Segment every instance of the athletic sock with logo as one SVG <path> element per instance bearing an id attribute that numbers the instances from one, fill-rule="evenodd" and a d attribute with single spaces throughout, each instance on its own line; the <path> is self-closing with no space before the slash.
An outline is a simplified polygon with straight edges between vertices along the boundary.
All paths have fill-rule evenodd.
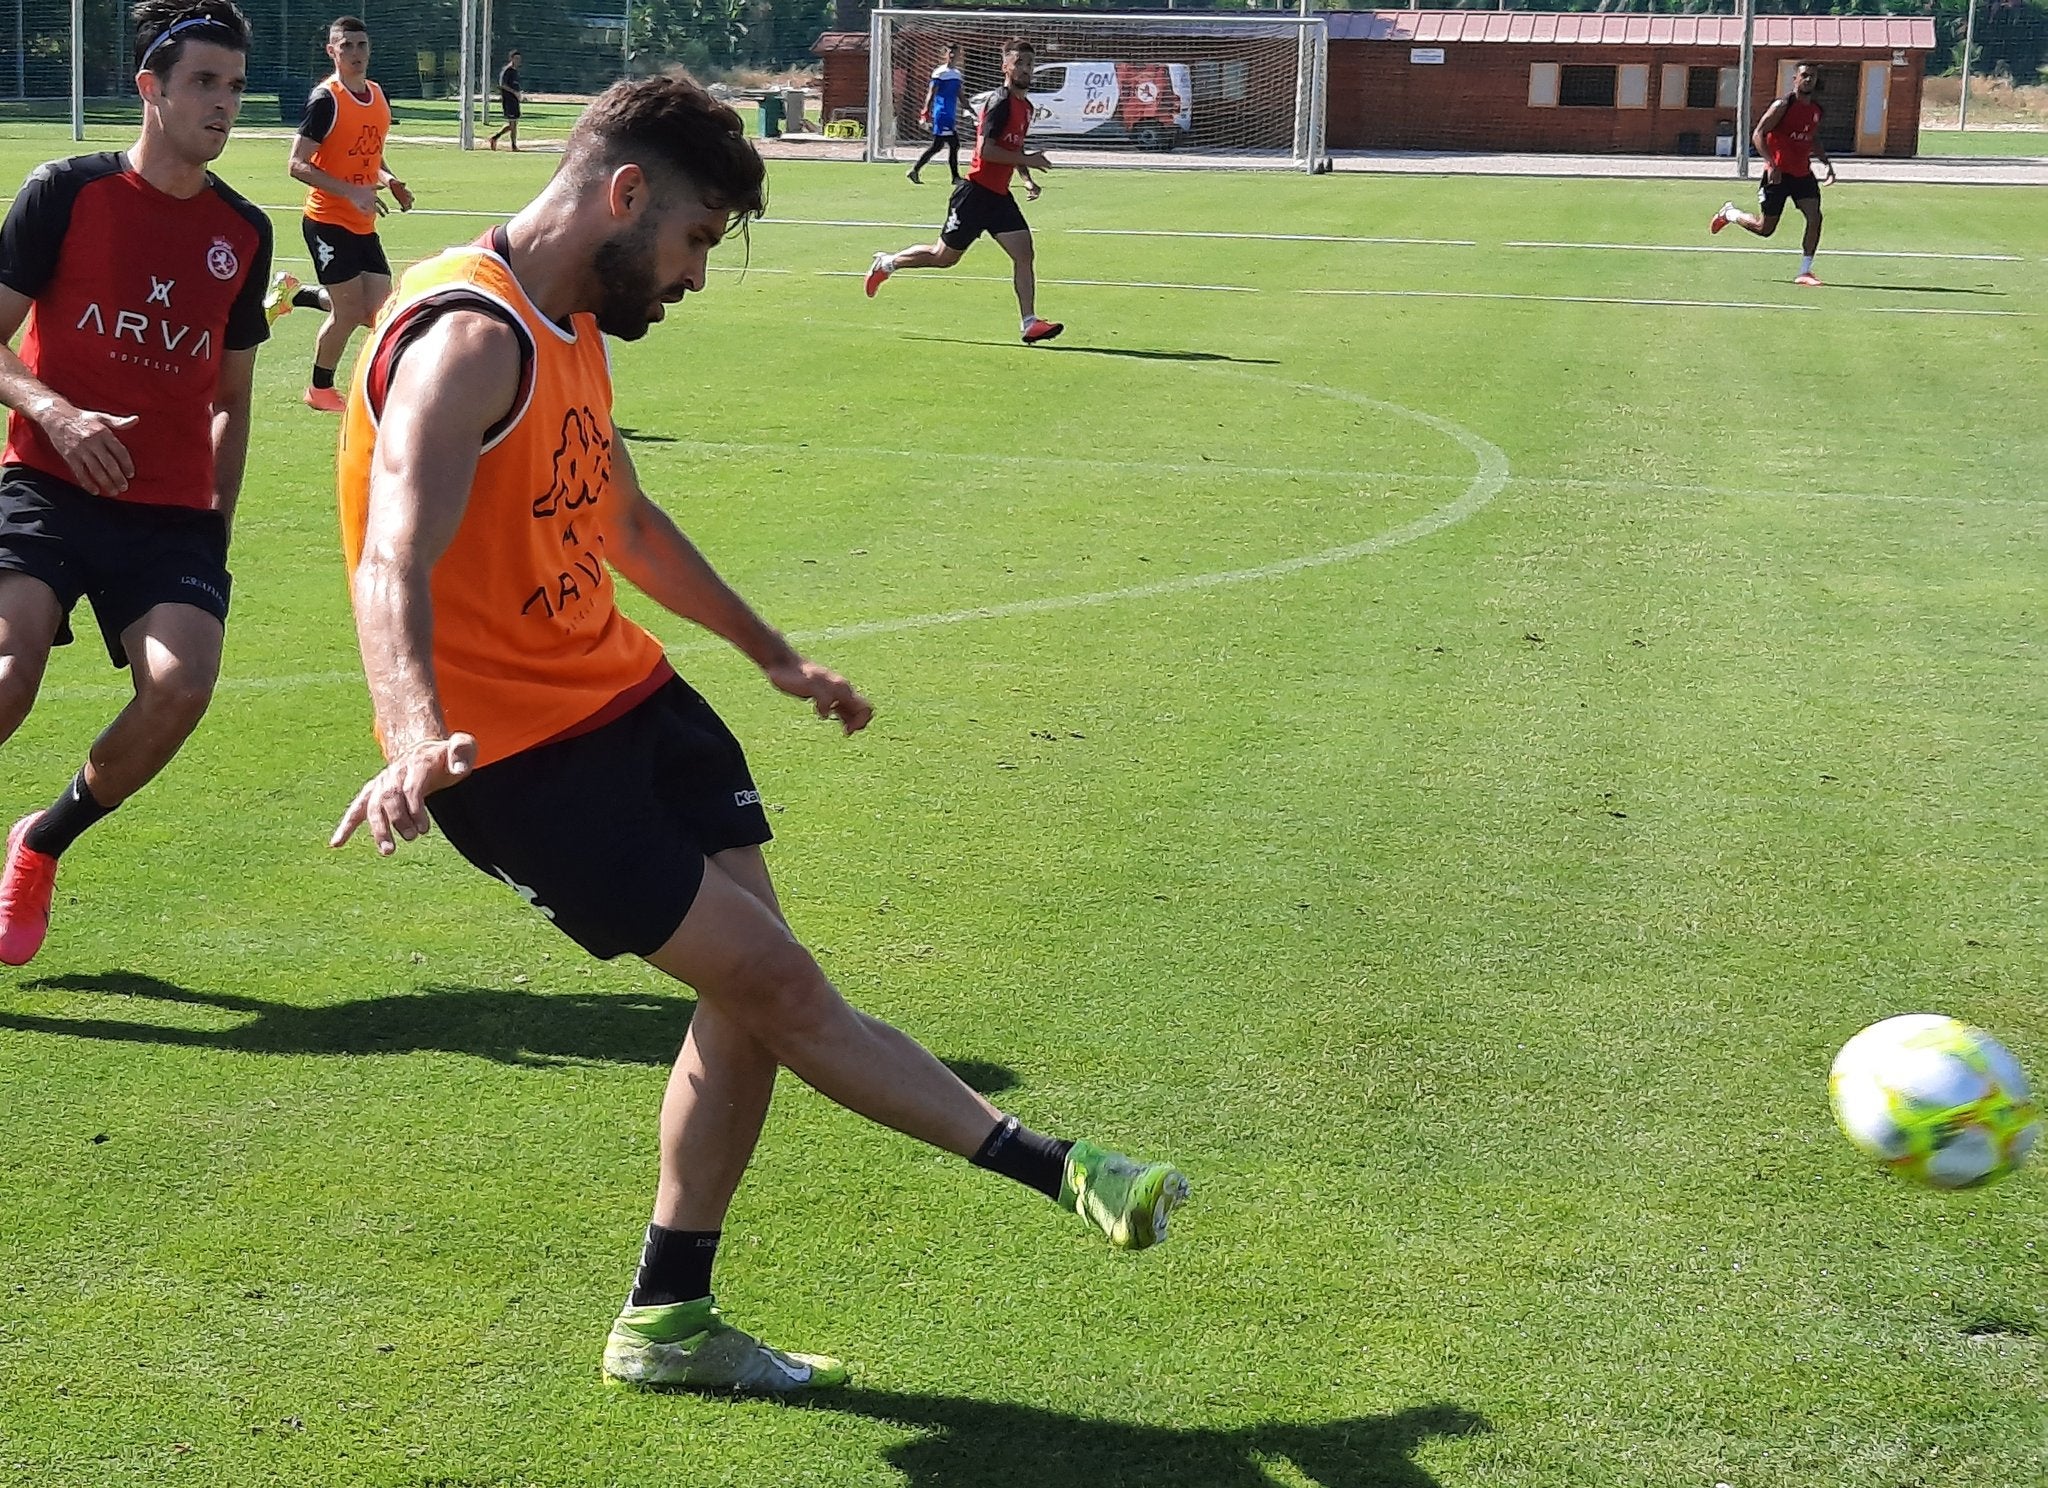
<path id="1" fill-rule="evenodd" d="M 69 786 L 41 816 L 24 837 L 25 845 L 34 851 L 53 857 L 60 856 L 79 836 L 110 814 L 115 808 L 104 806 L 93 796 L 86 783 L 85 772 L 81 768 Z"/>
<path id="2" fill-rule="evenodd" d="M 711 1296 L 711 1274 L 722 1231 L 699 1232 L 668 1229 L 651 1223 L 647 1229 L 643 1254 L 629 1299 L 629 1306 L 664 1306 Z"/>
<path id="3" fill-rule="evenodd" d="M 974 1165 L 1010 1178 L 1055 1200 L 1059 1197 L 1067 1156 L 1074 1142 L 1051 1138 L 1025 1127 L 1014 1117 L 1006 1116 L 1001 1119 L 971 1160 Z"/>
<path id="4" fill-rule="evenodd" d="M 301 288 L 292 297 L 291 303 L 298 308 L 327 310 L 329 306 L 323 292 L 313 288 Z"/>
<path id="5" fill-rule="evenodd" d="M 324 368 L 316 364 L 312 367 L 311 380 L 311 387 L 316 390 L 332 389 L 334 385 L 335 373 L 335 368 Z"/>

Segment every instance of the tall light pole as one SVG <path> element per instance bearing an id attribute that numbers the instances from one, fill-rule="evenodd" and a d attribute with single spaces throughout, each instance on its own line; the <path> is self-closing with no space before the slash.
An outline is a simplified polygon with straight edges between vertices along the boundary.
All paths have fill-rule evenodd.
<path id="1" fill-rule="evenodd" d="M 1961 91 L 1957 127 L 1959 131 L 1967 131 L 1968 92 L 1973 58 L 1974 24 L 1976 0 L 1968 0 L 1966 27 L 1961 66 Z"/>
<path id="2" fill-rule="evenodd" d="M 1737 175 L 1744 179 L 1748 178 L 1751 163 L 1752 101 L 1754 65 L 1754 29 L 1755 17 L 1754 0 L 1741 0 L 1742 34 L 1738 75 L 1738 109 L 1736 149 Z"/>

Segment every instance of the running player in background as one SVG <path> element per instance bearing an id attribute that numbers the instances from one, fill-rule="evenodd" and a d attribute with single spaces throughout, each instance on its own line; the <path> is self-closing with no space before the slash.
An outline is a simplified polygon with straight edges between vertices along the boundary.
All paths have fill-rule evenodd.
<path id="1" fill-rule="evenodd" d="M 522 94 L 520 74 L 521 52 L 515 49 L 510 51 L 498 82 L 500 97 L 500 112 L 506 123 L 489 138 L 489 147 L 495 151 L 499 139 L 509 134 L 511 151 L 518 152 L 518 128 L 521 115 Z"/>
<path id="2" fill-rule="evenodd" d="M 960 71 L 961 49 L 958 43 L 947 45 L 942 66 L 934 70 L 920 118 L 931 129 L 932 143 L 907 174 L 912 183 L 921 185 L 920 172 L 942 147 L 946 149 L 950 176 L 956 186 L 961 180 L 958 165 L 958 110 L 965 79 Z"/>
<path id="3" fill-rule="evenodd" d="M 366 23 L 351 14 L 332 21 L 325 49 L 336 70 L 311 93 L 291 154 L 290 174 L 309 188 L 301 228 L 321 289 L 303 291 L 290 276 L 281 275 L 265 300 L 272 321 L 296 306 L 324 308 L 328 314 L 318 333 L 310 379 L 302 401 L 320 412 L 341 413 L 344 401 L 335 387 L 335 374 L 354 330 L 370 325 L 391 289 L 391 270 L 377 231 L 377 218 L 387 211 L 379 192 L 387 188 L 404 212 L 413 206 L 413 194 L 383 161 L 392 114 L 381 88 L 367 77 L 371 47 Z"/>
<path id="4" fill-rule="evenodd" d="M 1751 142 L 1767 163 L 1759 189 L 1760 216 L 1744 213 L 1730 200 L 1710 222 L 1710 231 L 1717 234 L 1731 222 L 1762 238 L 1774 235 L 1788 199 L 1798 207 L 1806 221 L 1798 284 L 1812 287 L 1822 284 L 1812 270 L 1822 231 L 1820 184 L 1812 173 L 1812 162 L 1817 158 L 1826 171 L 1826 185 L 1836 184 L 1835 169 L 1819 139 L 1822 109 L 1812 96 L 1818 79 L 1816 66 L 1808 61 L 1795 68 L 1793 92 L 1771 104 L 1754 129 Z"/>
<path id="5" fill-rule="evenodd" d="M 1005 84 L 981 110 L 976 149 L 968 176 L 955 187 L 938 243 L 876 254 L 863 287 L 871 299 L 891 274 L 906 269 L 952 267 L 983 233 L 991 234 L 1013 261 L 1013 283 L 1020 313 L 1021 338 L 1027 345 L 1049 340 L 1061 334 L 1064 325 L 1039 318 L 1035 312 L 1035 253 L 1031 231 L 1010 189 L 1012 173 L 1024 175 L 1029 201 L 1041 193 L 1030 171 L 1050 168 L 1045 155 L 1023 149 L 1033 112 L 1028 93 L 1035 57 L 1033 43 L 1020 37 L 1005 44 L 1003 55 Z"/>
<path id="6" fill-rule="evenodd" d="M 207 170 L 227 144 L 245 86 L 249 23 L 229 0 L 150 0 L 133 11 L 141 135 L 129 152 L 83 155 L 38 166 L 20 189 L 0 229 L 0 343 L 27 323 L 19 355 L 0 344 L 0 402 L 12 410 L 0 480 L 0 742 L 12 735 L 32 709 L 52 647 L 71 641 L 70 612 L 87 596 L 115 666 L 130 667 L 135 696 L 92 744 L 83 767 L 48 809 L 25 816 L 9 832 L 0 883 L 0 963 L 25 965 L 46 939 L 58 860 L 77 838 L 157 776 L 205 715 L 218 674 L 231 584 L 225 557 L 245 463 L 256 347 L 269 335 L 261 303 L 272 248 L 269 218 Z"/>

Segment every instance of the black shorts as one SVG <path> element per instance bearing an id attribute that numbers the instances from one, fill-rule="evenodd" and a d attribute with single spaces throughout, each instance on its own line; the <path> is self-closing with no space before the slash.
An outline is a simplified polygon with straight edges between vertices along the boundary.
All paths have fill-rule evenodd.
<path id="1" fill-rule="evenodd" d="M 34 468 L 12 464 L 0 467 L 0 569 L 35 577 L 54 591 L 64 612 L 55 644 L 71 643 L 70 613 L 81 596 L 88 596 L 114 666 L 128 665 L 120 634 L 157 605 L 174 602 L 199 609 L 226 623 L 231 592 L 225 519 L 216 511 L 140 504 L 95 496 Z"/>
<path id="2" fill-rule="evenodd" d="M 602 959 L 655 952 L 673 935 L 694 901 L 708 856 L 727 849 L 765 843 L 772 835 L 740 745 L 707 702 L 678 677 L 629 711 L 598 729 L 496 761 L 428 799 L 431 815 L 454 846 L 474 865 L 506 883 L 586 950 Z"/>
<path id="3" fill-rule="evenodd" d="M 984 233 L 995 235 L 1028 230 L 1028 224 L 1015 198 L 1010 193 L 992 191 L 970 180 L 963 179 L 954 189 L 949 200 L 949 210 L 941 234 L 941 242 L 959 251 L 965 251 Z"/>
<path id="4" fill-rule="evenodd" d="M 359 234 L 334 225 L 308 218 L 302 218 L 303 237 L 313 261 L 318 282 L 323 285 L 347 283 L 366 273 L 391 276 L 391 268 L 377 233 Z"/>
<path id="5" fill-rule="evenodd" d="M 500 115 L 506 122 L 515 122 L 519 120 L 521 105 L 518 99 L 509 95 L 501 94 L 500 105 Z"/>
<path id="6" fill-rule="evenodd" d="M 1795 202 L 1808 201 L 1818 202 L 1820 198 L 1820 184 L 1811 173 L 1797 175 L 1783 174 L 1775 184 L 1766 176 L 1760 184 L 1758 196 L 1760 210 L 1765 217 L 1781 216 L 1788 200 Z"/>

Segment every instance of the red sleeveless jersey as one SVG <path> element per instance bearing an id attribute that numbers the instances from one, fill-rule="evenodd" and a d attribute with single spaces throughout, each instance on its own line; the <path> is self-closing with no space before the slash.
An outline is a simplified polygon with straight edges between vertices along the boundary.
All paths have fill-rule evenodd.
<path id="1" fill-rule="evenodd" d="M 120 499 L 133 503 L 208 509 L 214 501 L 213 413 L 224 353 L 252 349 L 270 334 L 261 303 L 269 273 L 273 232 L 266 214 L 211 175 L 195 197 L 172 198 L 142 179 L 123 154 L 105 153 L 53 161 L 31 172 L 0 227 L 0 282 L 32 300 L 19 354 L 33 375 L 78 407 L 138 419 L 118 436 L 133 456 L 135 476 Z M 17 411 L 10 419 L 4 458 L 71 483 L 76 478 L 39 427 Z"/>
<path id="2" fill-rule="evenodd" d="M 1033 107 L 1027 98 L 1017 96 L 1005 88 L 984 108 L 974 154 L 967 179 L 991 191 L 1008 195 L 1015 166 L 984 160 L 983 148 L 991 142 L 1005 149 L 1022 153 L 1033 115 Z"/>
<path id="3" fill-rule="evenodd" d="M 1787 95 L 1785 110 L 1774 129 L 1764 137 L 1771 164 L 1787 175 L 1811 175 L 1811 153 L 1816 143 L 1822 116 L 1821 106 L 1794 94 Z"/>

